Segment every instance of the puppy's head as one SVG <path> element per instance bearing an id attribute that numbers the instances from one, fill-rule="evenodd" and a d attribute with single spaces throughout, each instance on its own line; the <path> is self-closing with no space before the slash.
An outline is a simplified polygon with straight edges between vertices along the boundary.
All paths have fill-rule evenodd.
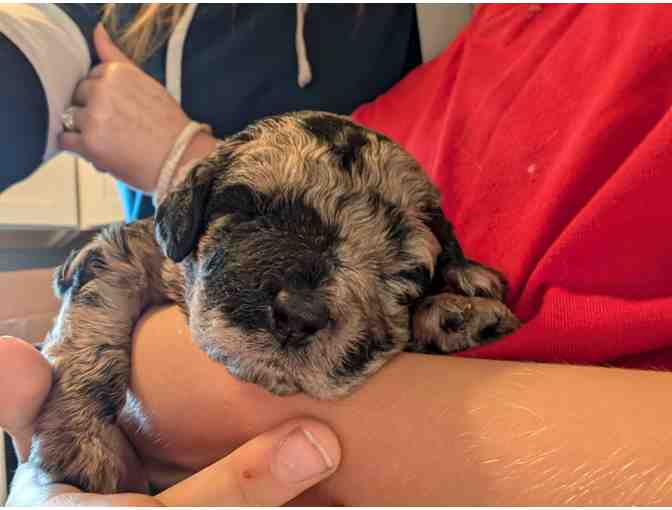
<path id="1" fill-rule="evenodd" d="M 194 339 L 210 357 L 224 364 L 236 377 L 259 384 L 278 395 L 301 391 L 318 398 L 334 398 L 344 395 L 406 345 L 409 338 L 409 307 L 431 282 L 440 248 L 427 224 L 427 211 L 438 205 L 438 195 L 414 160 L 392 142 L 339 116 L 308 111 L 263 120 L 225 141 L 214 155 L 193 170 L 182 185 L 162 202 L 155 217 L 157 238 L 166 256 L 181 264 L 185 277 L 185 298 Z"/>

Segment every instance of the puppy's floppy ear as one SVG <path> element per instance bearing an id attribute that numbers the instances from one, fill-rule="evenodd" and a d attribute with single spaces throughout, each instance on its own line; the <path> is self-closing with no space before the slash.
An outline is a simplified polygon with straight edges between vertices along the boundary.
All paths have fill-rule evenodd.
<path id="1" fill-rule="evenodd" d="M 106 264 L 104 255 L 97 240 L 93 240 L 79 250 L 72 251 L 63 264 L 57 268 L 53 276 L 53 288 L 57 297 L 61 300 L 67 292 L 72 289 L 78 290 L 91 280 L 95 278 L 96 273 L 106 268 Z"/>
<path id="2" fill-rule="evenodd" d="M 205 227 L 206 215 L 206 207 L 215 176 L 215 169 L 209 166 L 195 167 L 179 188 L 171 193 L 162 201 L 157 210 L 154 218 L 155 224 L 155 236 L 164 254 L 175 262 L 181 262 L 196 246 L 199 238 Z"/>

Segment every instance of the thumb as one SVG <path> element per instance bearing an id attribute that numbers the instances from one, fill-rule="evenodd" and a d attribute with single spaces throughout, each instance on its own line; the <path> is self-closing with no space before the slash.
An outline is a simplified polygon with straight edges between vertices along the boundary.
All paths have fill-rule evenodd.
<path id="1" fill-rule="evenodd" d="M 298 419 L 286 423 L 251 440 L 225 458 L 213 464 L 155 497 L 166 506 L 280 506 L 292 500 L 309 488 L 333 474 L 340 462 L 341 450 L 335 434 L 325 425 L 312 419 Z"/>
<path id="2" fill-rule="evenodd" d="M 37 417 L 50 389 L 52 378 L 51 368 L 49 364 L 39 351 L 27 342 L 10 337 L 0 337 L 0 427 L 5 429 L 13 438 L 21 461 L 25 461 L 29 451 L 34 422 Z"/>
<path id="3" fill-rule="evenodd" d="M 98 23 L 93 34 L 94 45 L 101 62 L 114 62 L 112 61 L 133 63 L 130 58 L 117 47 L 108 34 L 102 23 Z"/>

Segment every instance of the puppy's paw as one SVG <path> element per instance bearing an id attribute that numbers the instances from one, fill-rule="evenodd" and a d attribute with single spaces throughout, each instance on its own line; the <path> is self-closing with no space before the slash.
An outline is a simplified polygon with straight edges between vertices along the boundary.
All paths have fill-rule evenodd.
<path id="1" fill-rule="evenodd" d="M 444 291 L 452 293 L 465 295 L 471 297 L 475 297 L 492 298 L 503 302 L 507 288 L 507 284 L 503 275 L 495 270 L 472 261 L 468 261 L 464 266 L 450 266 L 443 269 L 443 277 L 446 286 Z"/>
<path id="2" fill-rule="evenodd" d="M 413 320 L 413 339 L 407 350 L 422 352 L 436 352 L 449 353 L 485 344 L 495 340 L 512 332 L 520 326 L 520 322 L 505 305 L 495 299 L 462 296 L 447 293 L 426 297 L 417 305 Z"/>
<path id="3" fill-rule="evenodd" d="M 85 491 L 103 494 L 117 493 L 121 488 L 120 482 L 125 470 L 118 447 L 118 443 L 110 425 L 103 427 L 93 424 L 92 431 L 56 430 L 42 431 L 34 436 L 29 461 L 37 465 L 46 476 L 50 483 L 57 483 L 61 482 L 76 486 Z"/>

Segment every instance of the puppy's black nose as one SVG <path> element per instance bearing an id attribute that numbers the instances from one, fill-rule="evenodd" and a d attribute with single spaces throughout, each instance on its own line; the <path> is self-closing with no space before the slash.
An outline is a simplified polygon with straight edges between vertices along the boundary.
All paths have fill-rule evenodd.
<path id="1" fill-rule="evenodd" d="M 327 326 L 329 319 L 328 308 L 320 297 L 313 292 L 307 291 L 281 290 L 274 300 L 272 312 L 272 325 L 274 334 L 283 347 L 290 346 L 298 347 L 305 346 L 310 341 L 310 337 Z"/>

